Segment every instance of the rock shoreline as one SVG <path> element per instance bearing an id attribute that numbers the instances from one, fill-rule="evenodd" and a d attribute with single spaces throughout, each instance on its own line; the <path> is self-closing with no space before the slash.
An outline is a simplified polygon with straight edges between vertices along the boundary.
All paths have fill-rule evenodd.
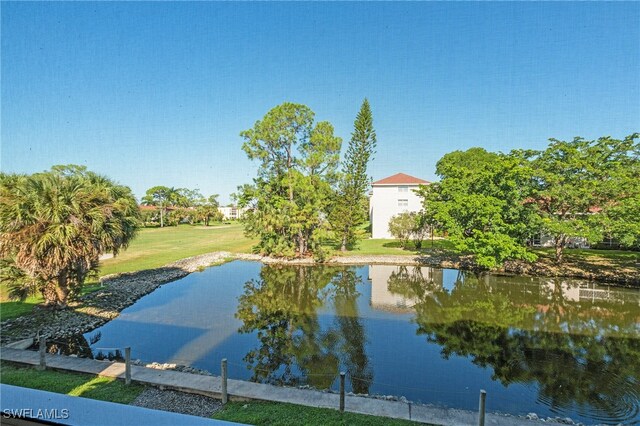
<path id="1" fill-rule="evenodd" d="M 90 331 L 117 317 L 121 311 L 164 284 L 183 278 L 191 273 L 213 265 L 222 263 L 231 258 L 231 254 L 227 252 L 216 252 L 183 259 L 155 269 L 109 275 L 101 278 L 100 282 L 103 288 L 83 296 L 69 305 L 68 309 L 54 310 L 43 308 L 36 308 L 32 313 L 13 319 L 6 320 L 0 323 L 1 336 L 0 341 L 3 345 L 20 340 L 34 338 L 39 331 L 51 339 L 62 339 Z"/>
<path id="2" fill-rule="evenodd" d="M 438 252 L 418 256 L 394 255 L 336 256 L 322 263 L 317 262 L 310 258 L 288 260 L 252 254 L 232 254 L 228 252 L 214 252 L 179 260 L 155 269 L 108 275 L 100 279 L 103 289 L 82 296 L 78 301 L 71 303 L 67 309 L 59 310 L 51 310 L 44 308 L 36 308 L 32 313 L 0 323 L 0 343 L 4 345 L 25 339 L 33 339 L 39 331 L 53 339 L 62 339 L 88 332 L 116 318 L 121 311 L 163 284 L 177 280 L 202 269 L 231 260 L 240 260 L 259 261 L 268 265 L 278 264 L 287 265 L 355 265 L 378 264 L 420 266 L 428 266 L 469 270 L 478 270 L 471 256 L 453 256 Z M 606 284 L 640 286 L 640 275 L 635 271 L 610 271 L 606 270 L 597 272 L 568 267 L 561 270 L 555 270 L 544 264 L 529 264 L 522 262 L 507 262 L 502 270 L 496 273 L 557 277 L 566 277 L 602 281 Z"/>
<path id="3" fill-rule="evenodd" d="M 252 254 L 244 254 L 234 255 L 235 259 L 259 261 L 265 264 L 302 265 L 359 265 L 378 264 L 416 266 L 428 266 L 451 269 L 457 269 L 473 271 L 480 271 L 470 255 L 453 255 L 439 252 L 414 256 L 408 255 L 371 255 L 335 256 L 323 262 L 316 262 L 313 258 L 291 259 L 276 258 Z M 599 282 L 605 285 L 630 286 L 636 287 L 640 285 L 640 267 L 623 269 L 603 268 L 594 270 L 568 261 L 563 266 L 558 266 L 546 261 L 540 260 L 538 262 L 532 263 L 521 261 L 507 261 L 501 269 L 487 272 L 493 274 L 520 275 L 555 278 L 569 278 L 582 279 Z"/>

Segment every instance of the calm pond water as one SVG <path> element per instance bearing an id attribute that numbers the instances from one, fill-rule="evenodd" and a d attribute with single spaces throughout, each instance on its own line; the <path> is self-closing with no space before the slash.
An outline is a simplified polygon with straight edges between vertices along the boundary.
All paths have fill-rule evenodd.
<path id="1" fill-rule="evenodd" d="M 320 267 L 265 266 L 257 262 L 233 261 L 163 286 L 123 311 L 118 318 L 83 336 L 78 345 L 87 356 L 108 356 L 112 348 L 131 346 L 133 359 L 184 364 L 218 373 L 221 358 L 229 358 L 229 377 L 270 383 L 338 389 L 338 371 L 346 371 L 349 392 L 403 396 L 413 401 L 477 411 L 478 391 L 487 389 L 487 410 L 523 415 L 532 412 L 545 417 L 565 416 L 584 423 L 640 424 L 640 291 L 602 286 L 576 280 L 485 275 L 480 276 L 455 270 L 396 266 Z"/>

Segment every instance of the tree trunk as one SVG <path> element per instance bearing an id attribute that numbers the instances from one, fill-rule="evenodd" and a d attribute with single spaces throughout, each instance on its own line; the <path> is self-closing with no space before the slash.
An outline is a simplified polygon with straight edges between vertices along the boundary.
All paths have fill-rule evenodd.
<path id="1" fill-rule="evenodd" d="M 58 307 L 62 308 L 66 307 L 69 293 L 69 290 L 65 283 L 64 287 L 60 286 L 56 286 L 56 292 L 58 300 L 57 303 Z"/>
<path id="2" fill-rule="evenodd" d="M 58 276 L 57 284 L 55 288 L 56 293 L 57 297 L 57 303 L 59 307 L 66 307 L 67 301 L 70 291 L 69 287 L 68 276 L 66 272 Z"/>
<path id="3" fill-rule="evenodd" d="M 58 297 L 56 291 L 56 285 L 55 281 L 48 281 L 41 290 L 42 295 L 45 301 L 45 306 L 53 306 L 57 305 L 58 301 Z"/>
<path id="4" fill-rule="evenodd" d="M 555 238 L 555 250 L 556 262 L 558 263 L 562 263 L 563 259 L 563 251 L 566 241 L 566 236 L 564 235 L 560 235 Z"/>
<path id="5" fill-rule="evenodd" d="M 161 229 L 163 226 L 163 221 L 164 217 L 163 212 L 164 214 L 164 210 L 162 207 L 160 210 L 160 219 Z"/>
<path id="6" fill-rule="evenodd" d="M 304 256 L 305 252 L 306 252 L 305 247 L 305 239 L 302 231 L 299 231 L 298 235 L 299 255 L 300 257 Z"/>
<path id="7" fill-rule="evenodd" d="M 347 241 L 346 235 L 343 235 L 341 245 L 341 252 L 346 252 L 346 239 Z"/>

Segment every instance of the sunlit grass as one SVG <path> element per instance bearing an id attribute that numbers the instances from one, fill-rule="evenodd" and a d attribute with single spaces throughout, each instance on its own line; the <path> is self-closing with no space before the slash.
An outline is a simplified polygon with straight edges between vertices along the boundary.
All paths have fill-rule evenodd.
<path id="1" fill-rule="evenodd" d="M 86 374 L 56 371 L 52 370 L 39 371 L 31 367 L 24 367 L 5 362 L 0 362 L 0 382 L 6 384 L 81 397 L 125 404 L 131 403 L 143 390 L 145 386 L 134 384 L 127 386 L 123 382 L 113 378 L 103 377 Z"/>
<path id="2" fill-rule="evenodd" d="M 160 267 L 179 259 L 217 251 L 242 252 L 250 252 L 255 241 L 249 239 L 244 236 L 242 224 L 235 222 L 230 224 L 218 224 L 210 227 L 185 225 L 175 227 L 155 228 L 143 228 L 132 242 L 128 249 L 121 252 L 117 257 L 101 261 L 100 276 L 115 273 L 136 271 Z M 9 300 L 7 287 L 0 284 L 0 321 L 13 318 L 30 313 L 36 305 L 44 301 L 40 295 L 31 296 L 23 302 Z M 100 289 L 95 278 L 89 278 L 82 290 L 82 295 Z"/>
<path id="3" fill-rule="evenodd" d="M 214 419 L 223 420 L 253 425 L 289 426 L 308 425 L 342 425 L 367 426 L 388 425 L 392 426 L 409 425 L 417 424 L 410 421 L 345 412 L 341 413 L 337 410 L 302 406 L 284 403 L 257 401 L 249 402 L 235 402 L 229 403 L 222 409 L 213 415 Z"/>
<path id="4" fill-rule="evenodd" d="M 43 301 L 42 297 L 39 295 L 30 296 L 24 302 L 8 300 L 6 285 L 0 285 L 0 303 L 0 320 L 4 321 L 4 320 L 21 316 L 30 313 L 34 307 Z"/>
<path id="5" fill-rule="evenodd" d="M 250 252 L 255 241 L 244 236 L 242 223 L 233 223 L 229 225 L 222 224 L 208 227 L 201 226 L 181 225 L 177 227 L 151 228 L 142 229 L 129 248 L 114 258 L 103 261 L 101 265 L 100 275 L 156 268 L 179 259 L 217 251 L 228 251 L 233 253 L 244 252 Z"/>
<path id="6" fill-rule="evenodd" d="M 564 249 L 564 256 L 568 258 L 588 260 L 597 258 L 614 260 L 629 261 L 640 260 L 640 252 L 634 251 L 613 250 L 607 249 Z M 555 248 L 536 248 L 531 250 L 538 255 L 555 257 Z"/>
<path id="7" fill-rule="evenodd" d="M 348 256 L 377 255 L 408 255 L 413 256 L 425 253 L 429 253 L 438 250 L 450 251 L 454 248 L 451 243 L 445 239 L 441 239 L 427 240 L 423 241 L 421 249 L 416 249 L 414 244 L 411 240 L 403 249 L 399 240 L 377 239 L 365 239 L 358 242 L 356 246 L 352 250 L 345 252 L 336 251 L 336 254 Z"/>

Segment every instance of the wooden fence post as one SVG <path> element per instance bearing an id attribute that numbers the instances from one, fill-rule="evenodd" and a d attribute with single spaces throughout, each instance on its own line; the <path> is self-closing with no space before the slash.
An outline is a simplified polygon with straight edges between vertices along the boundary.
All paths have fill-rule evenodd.
<path id="1" fill-rule="evenodd" d="M 339 408 L 340 412 L 344 412 L 345 408 L 345 372 L 340 372 L 340 403 Z"/>
<path id="2" fill-rule="evenodd" d="M 478 422 L 479 426 L 484 426 L 485 424 L 485 413 L 486 397 L 486 393 L 485 389 L 480 391 L 479 406 L 479 417 Z"/>
<path id="3" fill-rule="evenodd" d="M 221 383 L 222 391 L 222 404 L 226 404 L 228 401 L 227 380 L 228 373 L 227 370 L 227 359 L 223 358 L 221 362 L 221 371 L 222 385 Z"/>
<path id="4" fill-rule="evenodd" d="M 130 386 L 131 382 L 131 347 L 125 347 L 125 384 Z"/>
<path id="5" fill-rule="evenodd" d="M 46 360 L 45 356 L 46 352 L 46 338 L 44 335 L 40 335 L 39 338 L 39 364 L 37 368 L 39 370 L 45 370 L 46 368 Z"/>

